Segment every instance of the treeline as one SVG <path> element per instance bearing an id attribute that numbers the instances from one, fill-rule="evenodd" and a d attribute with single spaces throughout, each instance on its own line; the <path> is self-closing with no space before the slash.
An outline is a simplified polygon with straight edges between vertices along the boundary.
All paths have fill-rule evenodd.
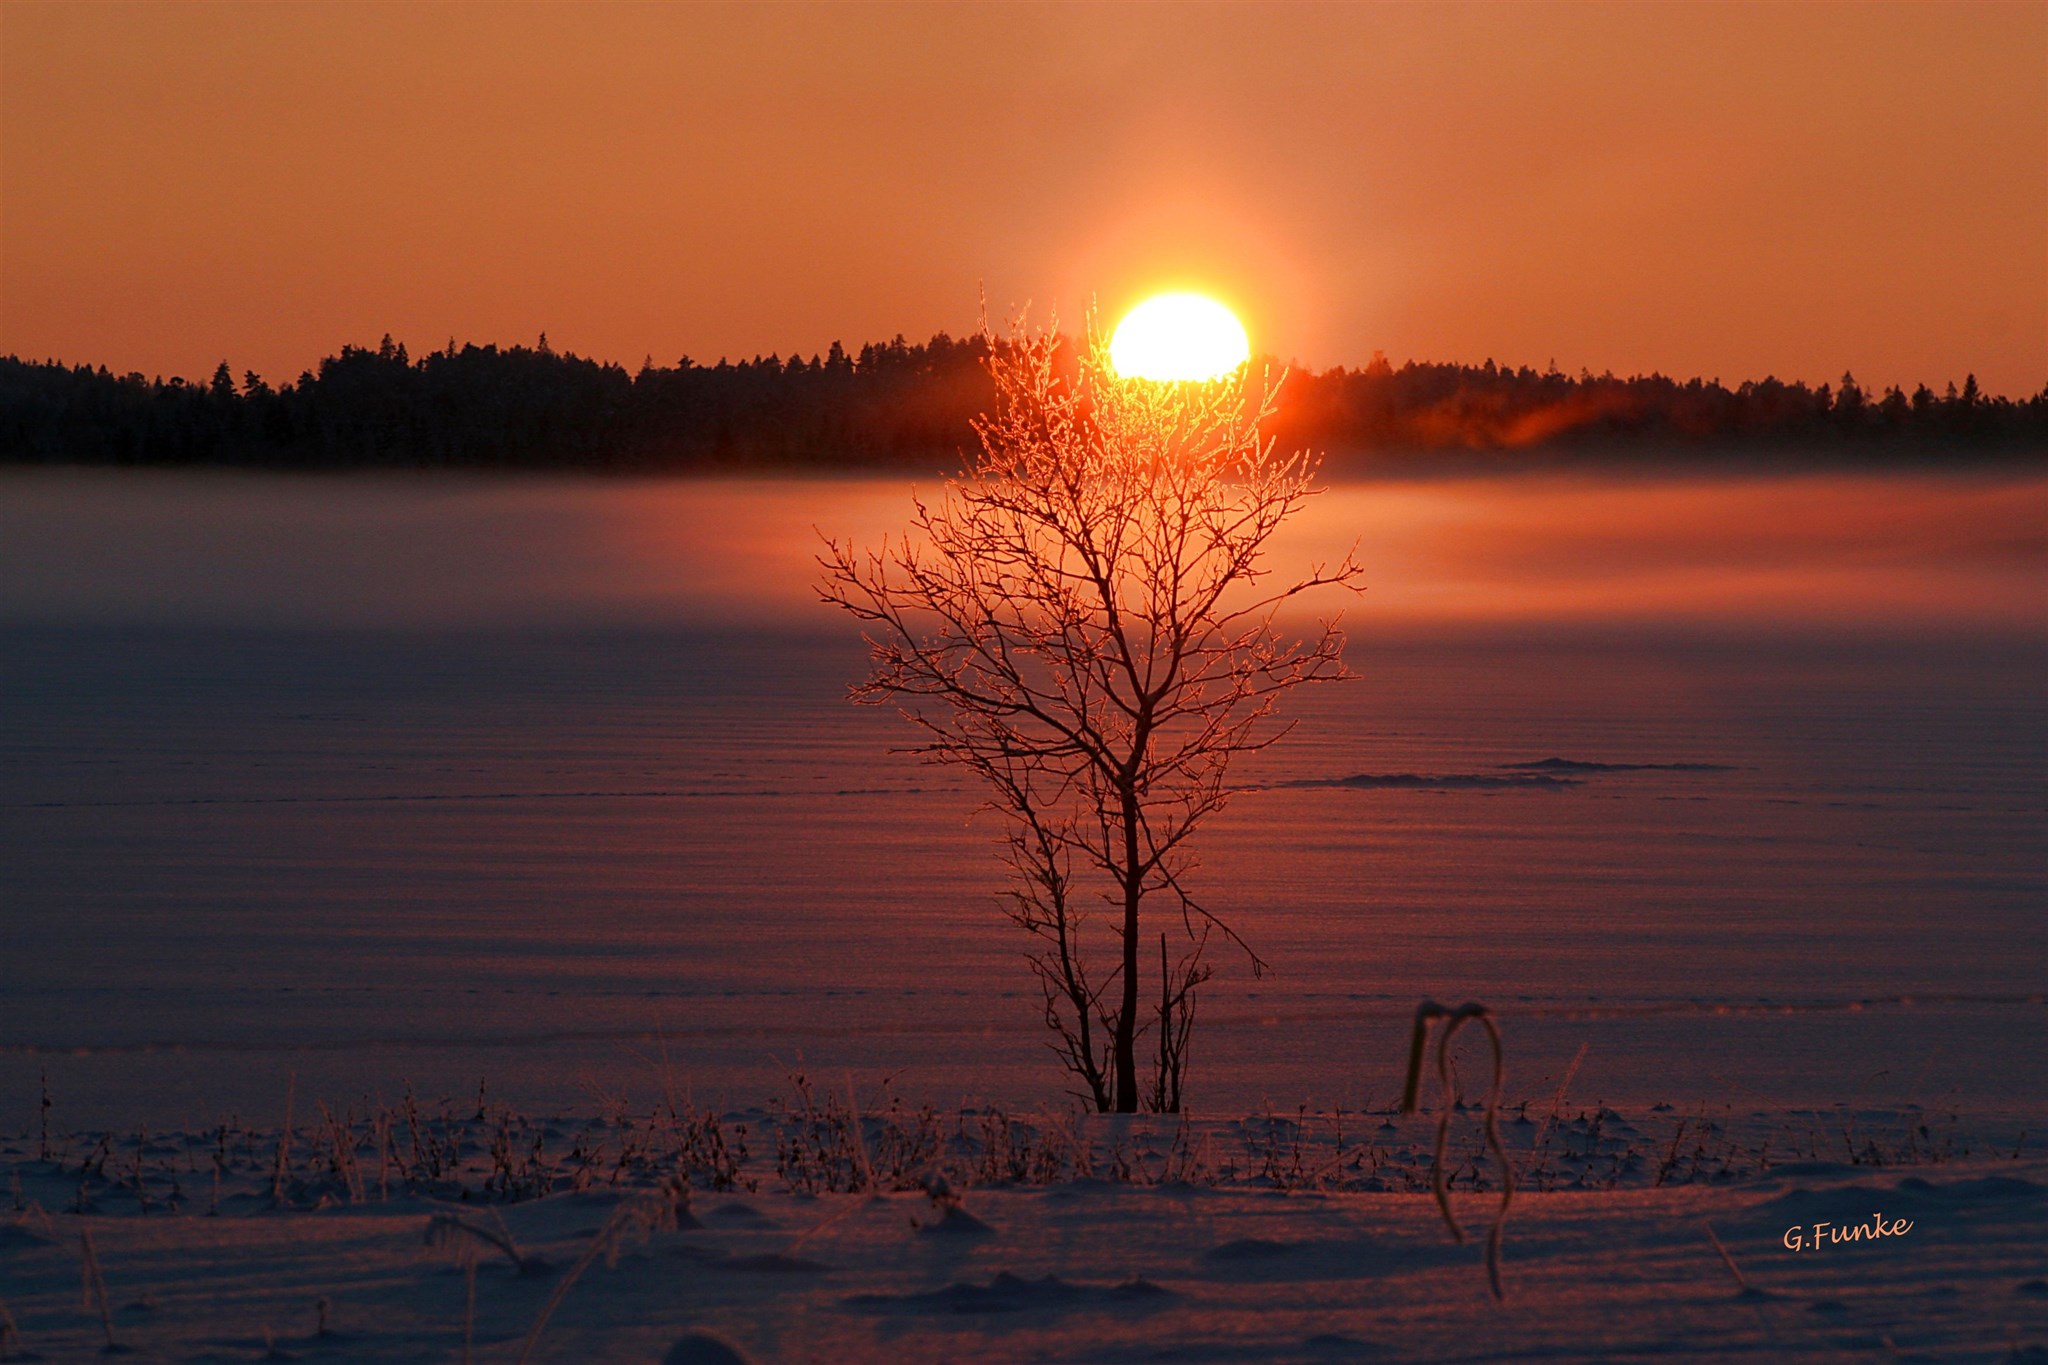
<path id="1" fill-rule="evenodd" d="M 11 463 L 240 466 L 317 469 L 388 467 L 641 471 L 950 466 L 973 439 L 968 420 L 991 402 L 983 341 L 938 335 L 921 345 L 895 341 L 813 356 L 627 369 L 538 346 L 454 346 L 415 358 L 388 337 L 378 349 L 347 347 L 295 381 L 275 388 L 250 371 L 237 378 L 224 362 L 206 384 L 6 357 L 0 360 L 0 459 Z M 1296 373 L 1287 380 L 1274 432 L 1284 447 L 1326 450 L 1333 470 L 1453 452 L 1723 453 L 1808 451 L 1850 458 L 2023 458 L 2048 454 L 2048 388 L 2024 401 L 1983 395 L 1972 375 L 1960 389 L 1866 392 L 1850 377 L 1816 388 L 1769 379 L 1727 388 L 1718 383 L 1467 365 L 1407 363 L 1396 369 L 1378 355 L 1365 368 Z"/>

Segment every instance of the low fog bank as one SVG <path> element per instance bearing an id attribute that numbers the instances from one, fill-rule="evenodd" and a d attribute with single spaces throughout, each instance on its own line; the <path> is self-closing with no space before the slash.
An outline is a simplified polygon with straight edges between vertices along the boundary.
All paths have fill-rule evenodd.
<path id="1" fill-rule="evenodd" d="M 682 479 L 605 481 L 418 475 L 323 476 L 68 470 L 0 473 L 0 624 L 449 628 L 703 625 L 842 634 L 845 626 L 813 596 L 820 530 L 870 546 L 906 521 L 912 483 L 897 479 Z M 1907 628 L 2037 634 L 2048 616 L 2048 476 L 1978 472 L 1644 477 L 1577 472 L 1341 482 L 1330 486 L 1275 544 L 1272 563 L 1281 572 L 1358 547 L 1370 591 L 1345 609 L 1351 627 L 1367 630 L 1546 627 Z"/>

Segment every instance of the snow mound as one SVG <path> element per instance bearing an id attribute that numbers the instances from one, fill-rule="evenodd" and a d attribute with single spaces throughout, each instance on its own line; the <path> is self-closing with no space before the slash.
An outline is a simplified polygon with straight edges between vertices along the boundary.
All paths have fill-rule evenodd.
<path id="1" fill-rule="evenodd" d="M 1071 1283 L 1051 1274 L 1033 1280 L 1001 1271 L 985 1286 L 960 1281 L 936 1291 L 904 1295 L 872 1294 L 856 1295 L 846 1300 L 848 1306 L 883 1313 L 952 1313 L 979 1314 L 1109 1308 L 1157 1303 L 1174 1297 L 1172 1291 L 1140 1278 L 1112 1286 L 1097 1286 Z"/>
<path id="2" fill-rule="evenodd" d="M 718 1336 L 701 1330 L 693 1330 L 677 1340 L 663 1357 L 660 1365 L 750 1365 L 749 1358 L 737 1348 Z"/>
<path id="3" fill-rule="evenodd" d="M 54 1245 L 54 1239 L 20 1224 L 0 1225 L 0 1252 L 35 1249 Z"/>
<path id="4" fill-rule="evenodd" d="M 1471 1259 L 1471 1251 L 1446 1242 L 1396 1246 L 1365 1239 L 1274 1240 L 1255 1236 L 1228 1240 L 1202 1253 L 1202 1258 L 1213 1278 L 1232 1280 L 1337 1280 L 1372 1277 Z"/>
<path id="5" fill-rule="evenodd" d="M 919 1235 L 930 1236 L 963 1236 L 972 1237 L 994 1235 L 994 1230 L 985 1222 L 956 1204 L 942 1205 L 942 1210 L 937 1218 L 918 1224 Z"/>

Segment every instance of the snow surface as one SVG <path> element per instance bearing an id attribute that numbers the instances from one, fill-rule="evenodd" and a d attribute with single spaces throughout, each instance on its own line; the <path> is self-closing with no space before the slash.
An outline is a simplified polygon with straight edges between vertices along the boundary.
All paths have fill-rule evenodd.
<path id="1" fill-rule="evenodd" d="M 64 1136 L 43 1160 L 36 1135 L 0 1144 L 15 1212 L 0 1222 L 0 1295 L 18 1328 L 12 1359 L 97 1360 L 110 1340 L 132 1359 L 182 1361 L 461 1361 L 473 1273 L 472 1360 L 514 1362 L 544 1314 L 532 1361 L 1454 1361 L 1547 1359 L 2032 1360 L 2048 1351 L 2048 1159 L 1989 1149 L 1992 1131 L 1913 1133 L 1894 1116 L 1864 1115 L 1862 1165 L 1797 1152 L 1796 1122 L 1584 1111 L 1560 1113 L 1508 1124 L 1511 1154 L 1526 1182 L 1504 1226 L 1504 1302 L 1489 1297 L 1478 1244 L 1498 1199 L 1470 1113 L 1454 1118 L 1455 1209 L 1472 1238 L 1455 1244 L 1426 1189 L 1429 1120 L 1353 1115 L 1341 1149 L 1329 1114 L 1178 1126 L 1172 1119 L 1043 1119 L 997 1131 L 990 1113 L 863 1118 L 861 1153 L 791 1110 L 717 1116 L 727 1135 L 748 1122 L 759 1150 L 710 1190 L 701 1164 L 687 1189 L 670 1182 L 680 1128 L 659 1119 L 532 1123 L 500 1115 L 422 1118 L 460 1155 L 440 1180 L 405 1181 L 413 1152 L 401 1125 L 387 1156 L 375 1157 L 367 1125 L 346 1143 L 361 1165 L 339 1172 L 317 1121 L 295 1131 L 280 1177 L 277 1130 L 143 1137 Z M 541 1198 L 487 1187 L 535 1135 L 549 1152 L 596 1154 L 581 1177 L 564 1160 Z M 1898 1235 L 1794 1252 L 1782 1242 L 1788 1228 L 1868 1223 L 1875 1215 Z M 1069 1142 L 1066 1168 L 1008 1180 L 990 1166 L 1056 1139 Z M 821 1172 L 868 1188 L 800 1194 L 785 1155 L 808 1138 Z M 930 1161 L 888 1148 L 890 1125 L 933 1128 L 945 1138 Z M 110 1310 L 103 1320 L 83 1266 L 88 1238 Z M 492 1135 L 510 1132 L 509 1163 L 490 1155 Z M 1805 1142 L 1824 1144 L 1829 1123 L 1809 1122 Z M 1790 1161 L 1756 1157 L 1769 1135 Z M 1073 1173 L 1080 1146 L 1094 1174 Z"/>

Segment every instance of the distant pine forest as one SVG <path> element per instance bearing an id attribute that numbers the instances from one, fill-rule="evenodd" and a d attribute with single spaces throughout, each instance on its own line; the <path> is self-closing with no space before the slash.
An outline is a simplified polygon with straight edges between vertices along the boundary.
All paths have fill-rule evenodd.
<path id="1" fill-rule="evenodd" d="M 955 468 L 976 442 L 969 421 L 992 401 L 984 340 L 937 335 L 921 345 L 896 340 L 814 356 L 627 368 L 537 346 L 453 345 L 415 358 L 387 336 L 376 349 L 350 346 L 281 387 L 222 364 L 207 383 L 116 374 L 102 367 L 0 358 L 0 461 L 15 464 L 234 466 L 279 469 L 454 468 L 632 472 Z M 1768 378 L 1729 388 L 1719 382 L 1477 365 L 1408 362 L 1395 368 L 1377 354 L 1367 366 L 1290 374 L 1269 432 L 1284 448 L 1322 451 L 1332 473 L 1461 458 L 1509 464 L 1572 457 L 1958 462 L 2038 460 L 2048 453 L 2048 389 L 2023 400 L 1983 395 L 1973 375 L 1960 388 L 1866 391 L 1850 377 L 1814 388 Z"/>

